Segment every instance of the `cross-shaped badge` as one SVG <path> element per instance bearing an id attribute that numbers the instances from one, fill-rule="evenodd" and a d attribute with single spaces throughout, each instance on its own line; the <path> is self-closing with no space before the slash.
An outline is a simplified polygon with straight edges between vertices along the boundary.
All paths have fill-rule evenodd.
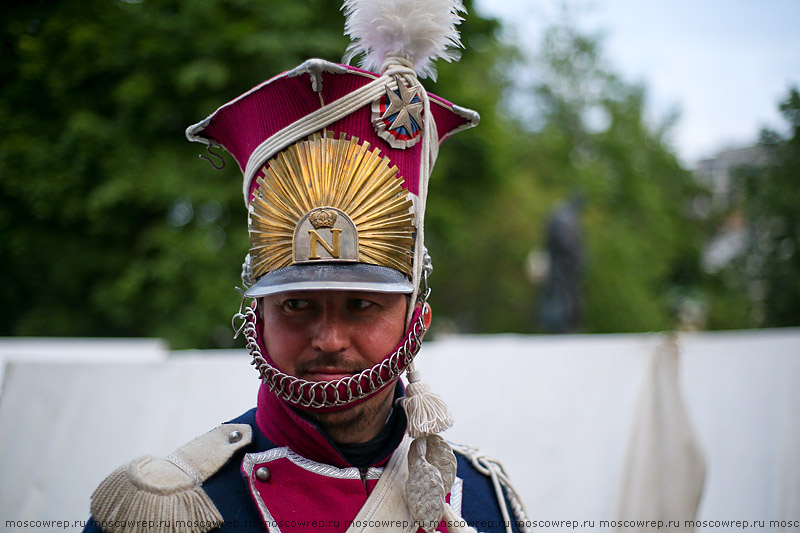
<path id="1" fill-rule="evenodd" d="M 396 75 L 395 78 L 398 90 L 397 93 L 388 86 L 386 88 L 386 93 L 390 104 L 380 119 L 389 121 L 391 116 L 396 115 L 391 121 L 390 130 L 398 130 L 403 126 L 409 136 L 413 134 L 412 118 L 418 128 L 422 127 L 422 114 L 423 105 L 419 97 L 419 87 L 406 87 Z"/>

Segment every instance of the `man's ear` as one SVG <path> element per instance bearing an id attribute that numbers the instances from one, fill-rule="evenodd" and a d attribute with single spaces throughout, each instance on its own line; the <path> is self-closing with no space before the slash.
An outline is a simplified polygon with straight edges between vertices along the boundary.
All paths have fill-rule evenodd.
<path id="1" fill-rule="evenodd" d="M 428 327 L 429 329 L 432 319 L 432 313 L 430 305 L 426 302 L 424 303 L 423 314 L 423 322 L 427 331 Z"/>

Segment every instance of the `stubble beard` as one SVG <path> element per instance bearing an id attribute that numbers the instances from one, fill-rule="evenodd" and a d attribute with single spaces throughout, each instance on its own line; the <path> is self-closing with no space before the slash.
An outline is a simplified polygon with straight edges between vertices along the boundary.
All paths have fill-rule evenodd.
<path id="1" fill-rule="evenodd" d="M 366 442 L 376 436 L 380 431 L 390 411 L 390 405 L 394 388 L 390 386 L 375 396 L 359 404 L 344 410 L 330 413 L 316 413 L 312 412 L 308 414 L 309 418 L 323 429 L 334 442 L 345 443 L 353 443 Z"/>

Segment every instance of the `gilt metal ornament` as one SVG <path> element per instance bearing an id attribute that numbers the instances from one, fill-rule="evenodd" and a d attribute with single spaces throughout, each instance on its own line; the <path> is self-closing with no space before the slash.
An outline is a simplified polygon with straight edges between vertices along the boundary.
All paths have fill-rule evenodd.
<path id="1" fill-rule="evenodd" d="M 366 142 L 342 135 L 335 139 L 331 134 L 317 135 L 291 146 L 271 160 L 261 171 L 250 207 L 249 226 L 252 276 L 256 279 L 264 274 L 292 264 L 320 261 L 350 261 L 386 266 L 410 275 L 414 237 L 414 220 L 411 201 L 402 185 L 403 179 L 397 175 L 397 168 Z"/>
<path id="2" fill-rule="evenodd" d="M 405 149 L 415 145 L 422 138 L 423 118 L 423 104 L 421 99 L 419 86 L 406 86 L 400 77 L 395 76 L 394 79 L 397 89 L 392 89 L 391 85 L 386 85 L 385 94 L 374 101 L 372 107 L 373 121 L 377 134 L 389 143 L 391 147 Z"/>

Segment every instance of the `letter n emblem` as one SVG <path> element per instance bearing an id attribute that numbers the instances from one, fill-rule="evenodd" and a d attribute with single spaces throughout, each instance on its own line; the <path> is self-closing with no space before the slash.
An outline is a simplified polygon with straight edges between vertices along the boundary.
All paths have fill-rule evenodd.
<path id="1" fill-rule="evenodd" d="M 340 235 L 343 230 L 336 228 L 331 228 L 330 230 L 332 237 L 332 244 L 329 245 L 315 229 L 308 229 L 309 237 L 309 253 L 308 260 L 321 259 L 319 254 L 318 245 L 321 245 L 330 256 L 335 259 L 340 259 Z"/>

